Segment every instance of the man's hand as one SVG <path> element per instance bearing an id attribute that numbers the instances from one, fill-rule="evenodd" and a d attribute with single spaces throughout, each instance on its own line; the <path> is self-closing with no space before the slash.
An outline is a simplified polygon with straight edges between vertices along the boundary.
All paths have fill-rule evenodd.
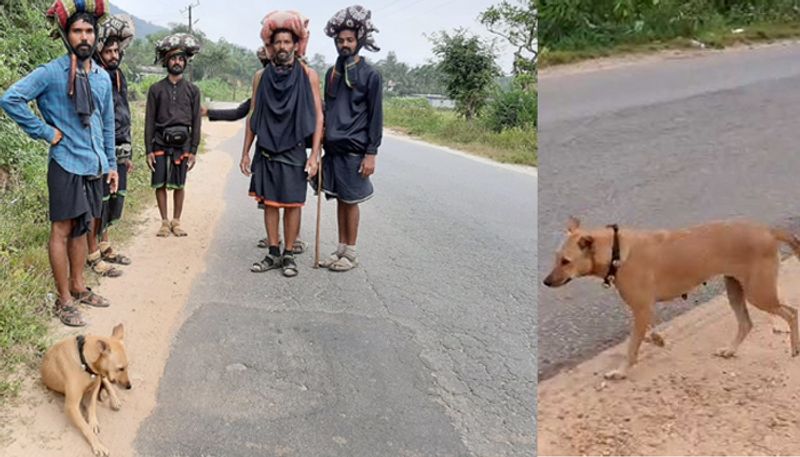
<path id="1" fill-rule="evenodd" d="M 203 106 L 201 106 L 200 109 L 200 116 L 203 117 L 207 117 L 208 115 L 208 111 L 207 107 Z"/>
<path id="2" fill-rule="evenodd" d="M 118 189 L 119 180 L 119 176 L 117 171 L 110 171 L 108 174 L 107 182 L 109 185 L 109 193 L 113 194 L 117 193 Z"/>
<path id="3" fill-rule="evenodd" d="M 375 162 L 376 154 L 365 154 L 364 158 L 359 169 L 361 176 L 365 178 L 373 174 L 375 170 Z"/>
<path id="4" fill-rule="evenodd" d="M 187 158 L 187 162 L 188 170 L 186 171 L 191 171 L 194 167 L 196 163 L 196 158 L 195 154 L 190 154 Z"/>
<path id="5" fill-rule="evenodd" d="M 51 140 L 51 145 L 55 146 L 56 145 L 62 140 L 63 136 L 62 132 L 58 129 L 54 127 L 53 126 L 54 132 L 54 136 L 52 142 Z"/>
<path id="6" fill-rule="evenodd" d="M 133 171 L 134 169 L 134 165 L 132 160 L 130 159 L 125 159 L 122 164 L 123 167 L 124 165 L 127 169 L 127 170 L 129 173 Z"/>
<path id="7" fill-rule="evenodd" d="M 242 156 L 240 163 L 240 169 L 243 174 L 248 177 L 252 174 L 250 170 L 251 168 L 251 160 L 249 156 L 249 154 L 246 154 Z"/>
<path id="8" fill-rule="evenodd" d="M 308 159 L 306 163 L 305 170 L 308 175 L 308 180 L 311 181 L 316 176 L 318 171 L 319 163 L 318 157 L 312 154 L 312 156 Z"/>
<path id="9" fill-rule="evenodd" d="M 153 153 L 148 153 L 147 156 L 147 162 L 149 169 L 150 167 L 151 172 L 155 172 L 155 154 Z"/>

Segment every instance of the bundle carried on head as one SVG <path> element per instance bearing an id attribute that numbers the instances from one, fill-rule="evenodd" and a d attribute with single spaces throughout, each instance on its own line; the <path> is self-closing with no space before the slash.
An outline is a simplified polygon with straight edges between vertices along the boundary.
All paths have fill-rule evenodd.
<path id="1" fill-rule="evenodd" d="M 93 98 L 88 77 L 82 73 L 79 79 L 78 70 L 78 57 L 77 52 L 70 43 L 68 37 L 69 27 L 80 18 L 89 21 L 92 25 L 96 35 L 98 30 L 98 22 L 103 19 L 108 10 L 108 4 L 106 0 L 55 0 L 46 13 L 46 17 L 50 23 L 54 25 L 52 35 L 56 39 L 60 37 L 68 51 L 71 59 L 67 87 L 69 97 L 73 100 L 76 110 L 84 126 L 89 126 L 90 118 L 94 110 Z M 94 46 L 87 54 L 82 55 L 81 59 L 88 59 L 94 52 L 97 45 L 96 40 Z"/>
<path id="2" fill-rule="evenodd" d="M 54 31 L 56 36 L 66 34 L 68 22 L 70 17 L 77 13 L 86 13 L 98 20 L 108 13 L 108 2 L 105 0 L 55 0 L 46 13 L 48 20 L 58 28 Z"/>
<path id="3" fill-rule="evenodd" d="M 155 64 L 160 62 L 165 67 L 170 57 L 179 53 L 186 55 L 187 62 L 191 60 L 201 50 L 200 42 L 193 35 L 185 33 L 177 33 L 164 38 L 157 43 L 155 49 L 156 57 L 154 63 Z"/>
<path id="4" fill-rule="evenodd" d="M 102 51 L 109 39 L 116 39 L 119 45 L 120 55 L 123 55 L 125 49 L 130 45 L 134 38 L 135 34 L 135 25 L 132 17 L 125 15 L 112 15 L 108 14 L 98 25 L 97 44 L 97 52 Z"/>
<path id="5" fill-rule="evenodd" d="M 353 5 L 338 11 L 328 22 L 325 27 L 325 31 L 326 35 L 335 39 L 340 31 L 346 29 L 351 29 L 355 31 L 358 46 L 357 51 L 363 47 L 370 51 L 376 52 L 381 49 L 375 45 L 373 33 L 379 31 L 373 24 L 371 16 L 371 11 L 359 5 Z"/>
<path id="6" fill-rule="evenodd" d="M 260 34 L 268 59 L 273 58 L 272 37 L 273 33 L 277 30 L 288 30 L 298 38 L 298 41 L 295 53 L 298 57 L 304 57 L 308 43 L 309 33 L 308 27 L 309 19 L 296 11 L 272 11 L 263 18 L 261 22 L 262 27 Z"/>

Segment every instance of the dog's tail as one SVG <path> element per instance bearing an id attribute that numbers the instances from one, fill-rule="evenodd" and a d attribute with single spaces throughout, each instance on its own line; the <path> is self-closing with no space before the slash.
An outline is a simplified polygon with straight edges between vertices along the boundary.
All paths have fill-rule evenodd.
<path id="1" fill-rule="evenodd" d="M 772 228 L 771 232 L 775 238 L 779 241 L 784 243 L 790 246 L 795 255 L 800 259 L 800 238 L 793 234 L 785 230 L 776 228 Z"/>

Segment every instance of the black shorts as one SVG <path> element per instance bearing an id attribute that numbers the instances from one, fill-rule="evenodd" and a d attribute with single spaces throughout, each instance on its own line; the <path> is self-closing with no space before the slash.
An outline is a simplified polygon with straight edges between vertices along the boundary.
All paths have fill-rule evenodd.
<path id="1" fill-rule="evenodd" d="M 185 187 L 188 168 L 188 159 L 191 154 L 187 151 L 176 148 L 165 148 L 162 150 L 155 151 L 155 171 L 151 176 L 151 187 L 153 188 L 182 189 Z"/>
<path id="2" fill-rule="evenodd" d="M 119 179 L 117 192 L 114 194 L 110 194 L 110 187 L 107 181 L 107 174 L 103 180 L 103 194 L 102 217 L 102 227 L 101 231 L 105 231 L 109 226 L 120 220 L 122 216 L 127 187 L 127 182 L 128 170 L 127 166 L 118 163 L 118 171 Z"/>
<path id="3" fill-rule="evenodd" d="M 327 199 L 335 198 L 345 203 L 352 204 L 358 204 L 370 199 L 375 193 L 369 177 L 362 177 L 359 170 L 366 154 L 354 153 L 326 153 L 322 160 L 323 173 L 322 177 L 323 181 L 322 187 Z"/>
<path id="4" fill-rule="evenodd" d="M 102 197 L 102 176 L 95 177 L 91 176 L 83 176 L 70 173 L 63 169 L 55 160 L 51 159 L 48 165 L 47 183 L 48 185 L 50 221 L 55 222 L 70 220 L 74 221 L 70 237 L 74 238 L 79 237 L 91 231 L 94 220 L 101 217 Z"/>

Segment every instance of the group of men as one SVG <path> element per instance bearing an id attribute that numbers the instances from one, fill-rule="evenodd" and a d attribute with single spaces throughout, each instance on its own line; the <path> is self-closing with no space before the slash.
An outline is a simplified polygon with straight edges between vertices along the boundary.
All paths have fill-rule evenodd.
<path id="1" fill-rule="evenodd" d="M 357 265 L 356 245 L 360 214 L 358 205 L 372 197 L 373 189 L 369 177 L 375 171 L 375 158 L 382 139 L 382 84 L 380 74 L 358 55 L 362 48 L 379 51 L 375 45 L 370 11 L 357 5 L 341 9 L 327 24 L 324 32 L 333 39 L 339 56 L 334 66 L 327 71 L 324 81 L 324 101 L 318 74 L 303 61 L 308 41 L 308 19 L 295 11 L 274 11 L 262 20 L 261 38 L 265 46 L 258 51 L 264 67 L 254 77 L 251 98 L 232 110 L 202 110 L 212 120 L 236 120 L 247 116 L 245 137 L 240 165 L 241 173 L 251 177 L 250 192 L 263 210 L 267 238 L 259 241 L 259 246 L 269 248 L 264 258 L 250 266 L 253 273 L 281 269 L 284 276 L 292 277 L 298 274 L 295 256 L 303 251 L 308 244 L 298 239 L 302 209 L 306 200 L 306 181 L 314 182 L 323 147 L 326 155 L 322 163 L 322 189 L 327 199 L 337 199 L 338 247 L 319 265 L 334 271 L 349 271 Z M 283 213 L 283 250 L 280 235 L 281 209 Z M 249 154 L 254 142 L 255 148 L 252 160 Z"/>
<path id="2" fill-rule="evenodd" d="M 319 265 L 334 271 L 347 271 L 357 266 L 356 243 L 359 221 L 359 204 L 372 197 L 373 189 L 369 177 L 375 170 L 375 159 L 382 135 L 381 76 L 358 55 L 362 47 L 376 52 L 370 11 L 355 5 L 339 11 L 325 26 L 325 33 L 333 38 L 339 55 L 335 65 L 327 71 L 324 81 L 324 104 L 319 76 L 303 60 L 308 40 L 308 20 L 295 11 L 272 12 L 262 21 L 260 58 L 264 67 L 254 77 L 252 98 L 233 110 L 208 110 L 201 106 L 200 89 L 182 77 L 188 63 L 199 50 L 199 43 L 189 34 L 174 34 L 163 39 L 156 45 L 156 62 L 165 67 L 169 75 L 149 88 L 145 120 L 145 150 L 162 222 L 156 236 L 187 236 L 180 223 L 185 195 L 186 175 L 194 166 L 200 139 L 201 116 L 208 115 L 211 121 L 248 118 L 240 169 L 251 178 L 250 192 L 263 210 L 267 237 L 259 242 L 269 253 L 250 268 L 256 273 L 280 268 L 285 277 L 299 274 L 294 256 L 303 252 L 308 244 L 298 239 L 302 208 L 306 200 L 307 186 L 317 176 L 323 147 L 322 187 L 327 199 L 337 199 L 338 248 Z M 56 0 L 47 12 L 68 53 L 38 68 L 10 87 L 0 99 L 0 106 L 30 137 L 50 143 L 47 174 L 50 221 L 49 258 L 58 293 L 53 312 L 67 326 L 83 326 L 87 324 L 77 304 L 107 308 L 111 303 L 86 286 L 83 273 L 86 263 L 99 275 L 113 277 L 123 274 L 116 265 L 129 265 L 131 260 L 111 247 L 107 228 L 122 216 L 128 174 L 132 169 L 131 115 L 127 98 L 127 83 L 119 65 L 135 31 L 130 17 L 108 15 L 108 1 L 80 2 Z M 168 219 L 167 190 L 173 190 L 173 218 Z M 36 99 L 41 118 L 36 116 L 27 104 Z M 278 232 L 283 209 L 283 241 Z M 255 141 L 255 151 L 252 161 L 249 153 Z"/>

